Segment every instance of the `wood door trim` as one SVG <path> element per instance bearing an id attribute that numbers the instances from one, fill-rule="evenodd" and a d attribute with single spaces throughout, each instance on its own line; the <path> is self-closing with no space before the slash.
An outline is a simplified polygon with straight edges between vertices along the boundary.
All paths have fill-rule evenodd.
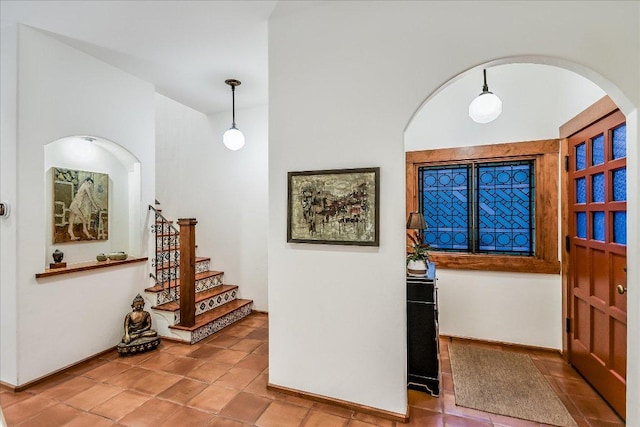
<path id="1" fill-rule="evenodd" d="M 567 138 L 577 133 L 583 129 L 600 120 L 619 109 L 618 107 L 609 96 L 605 95 L 605 96 L 568 121 L 559 127 L 560 138 Z"/>

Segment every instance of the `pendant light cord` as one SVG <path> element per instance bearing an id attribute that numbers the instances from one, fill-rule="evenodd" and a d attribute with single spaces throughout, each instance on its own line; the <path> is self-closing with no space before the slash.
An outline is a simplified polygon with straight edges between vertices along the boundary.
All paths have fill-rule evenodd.
<path id="1" fill-rule="evenodd" d="M 486 73 L 486 69 L 483 69 L 484 80 L 483 91 L 483 92 L 487 92 L 489 91 L 488 89 Z"/>
<path id="2" fill-rule="evenodd" d="M 231 85 L 232 91 L 232 128 L 235 128 L 235 85 Z"/>

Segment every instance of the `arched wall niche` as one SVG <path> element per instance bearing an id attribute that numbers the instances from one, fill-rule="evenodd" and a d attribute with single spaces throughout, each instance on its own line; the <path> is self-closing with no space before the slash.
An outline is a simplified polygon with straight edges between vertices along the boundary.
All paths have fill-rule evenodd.
<path id="1" fill-rule="evenodd" d="M 83 135 L 75 135 L 58 139 L 44 146 L 45 199 L 45 228 L 47 232 L 45 254 L 45 265 L 52 261 L 51 254 L 57 248 L 65 253 L 64 260 L 68 263 L 74 263 L 95 260 L 96 254 L 118 251 L 124 251 L 133 256 L 140 256 L 142 235 L 137 214 L 140 210 L 141 200 L 141 188 L 140 161 L 129 151 L 117 143 L 97 136 Z M 53 244 L 53 168 L 60 168 L 102 173 L 109 175 L 108 204 L 109 217 L 108 224 L 108 240 L 84 240 Z"/>

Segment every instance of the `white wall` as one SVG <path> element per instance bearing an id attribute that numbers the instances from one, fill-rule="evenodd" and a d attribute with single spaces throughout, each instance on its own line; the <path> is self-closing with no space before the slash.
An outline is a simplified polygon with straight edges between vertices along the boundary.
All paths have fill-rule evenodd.
<path id="1" fill-rule="evenodd" d="M 5 280 L 4 271 L 5 255 L 5 231 L 3 227 L 2 253 L 3 271 L 2 284 L 3 292 L 16 293 L 16 314 L 2 312 L 3 329 L 6 321 L 18 336 L 14 345 L 5 349 L 3 336 L 3 354 L 16 359 L 16 370 L 1 371 L 2 380 L 14 385 L 23 384 L 116 345 L 122 334 L 122 319 L 129 310 L 133 297 L 148 285 L 148 267 L 144 263 L 36 280 L 34 275 L 47 267 L 47 227 L 44 200 L 46 178 L 44 172 L 44 145 L 70 135 L 95 135 L 119 143 L 141 161 L 141 179 L 140 202 L 145 205 L 153 202 L 154 188 L 154 90 L 152 86 L 63 44 L 28 27 L 20 26 L 18 34 L 17 117 L 6 124 L 17 131 L 17 139 L 2 137 L 2 152 L 16 150 L 14 167 L 9 167 L 6 178 L 3 157 L 2 185 L 17 189 L 10 226 L 9 241 L 13 233 L 20 237 L 15 246 L 16 273 L 13 281 Z M 136 219 L 140 222 L 138 241 L 145 241 L 148 236 L 146 211 Z M 17 84 L 14 79 L 6 83 L 12 88 Z M 5 124 L 5 113 L 3 108 L 3 129 Z"/>
<path id="2" fill-rule="evenodd" d="M 326 2 L 269 20 L 270 101 L 269 143 L 269 214 L 270 381 L 275 384 L 401 413 L 406 412 L 406 366 L 404 256 L 405 219 L 403 130 L 420 104 L 443 83 L 475 65 L 510 56 L 535 53 L 552 61 L 574 64 L 584 72 L 592 71 L 589 77 L 606 90 L 619 88 L 611 97 L 629 113 L 638 105 L 639 36 L 638 4 L 629 2 L 583 2 L 579 7 L 569 2 Z M 288 171 L 362 166 L 381 166 L 381 245 L 375 249 L 286 244 L 286 175 Z M 638 396 L 639 379 L 629 379 L 630 395 Z M 637 409 L 629 416 L 629 423 L 640 423 Z M 602 15 L 617 25 L 602 27 Z M 629 256 L 636 260 L 640 255 L 629 245 Z M 638 283 L 636 273 L 630 270 L 629 283 Z M 630 337 L 630 347 L 638 348 L 638 337 Z M 637 162 L 630 159 L 629 168 L 637 168 Z M 637 188 L 628 198 L 638 198 Z"/>
<path id="3" fill-rule="evenodd" d="M 246 144 L 242 149 L 234 152 L 226 149 L 222 143 L 222 135 L 231 125 L 231 113 L 222 113 L 208 117 L 201 113 L 161 95 L 156 95 L 157 120 L 156 125 L 157 144 L 156 153 L 156 194 L 164 214 L 168 219 L 187 218 L 195 217 L 198 221 L 196 228 L 196 256 L 211 257 L 211 269 L 225 271 L 224 283 L 239 285 L 239 297 L 254 300 L 254 309 L 267 311 L 267 243 L 268 217 L 267 158 L 268 154 L 267 131 L 268 112 L 266 106 L 236 110 L 237 125 L 245 134 Z M 241 86 L 237 95 L 241 96 Z"/>
<path id="4" fill-rule="evenodd" d="M 17 184 L 16 180 L 17 166 L 17 53 L 17 25 L 1 28 L 0 47 L 0 173 L 0 200 L 9 204 L 11 209 L 15 209 L 17 197 Z M 13 384 L 17 384 L 17 300 L 16 271 L 17 225 L 15 211 L 7 218 L 0 218 L 0 376 L 0 380 Z"/>
<path id="5" fill-rule="evenodd" d="M 576 73 L 555 67 L 532 64 L 510 64 L 488 68 L 488 88 L 503 100 L 503 114 L 493 122 L 484 125 L 473 122 L 468 116 L 468 104 L 482 90 L 482 69 L 475 70 L 456 80 L 432 97 L 414 117 L 405 133 L 405 149 L 409 151 L 558 138 L 558 127 L 605 95 L 599 87 Z M 507 273 L 476 271 L 460 271 L 439 269 L 440 334 L 561 349 L 563 329 L 562 312 L 562 284 L 560 275 Z"/>

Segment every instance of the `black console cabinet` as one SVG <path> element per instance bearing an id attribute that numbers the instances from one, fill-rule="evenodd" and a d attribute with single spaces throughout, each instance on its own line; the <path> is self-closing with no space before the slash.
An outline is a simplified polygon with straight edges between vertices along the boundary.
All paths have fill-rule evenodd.
<path id="1" fill-rule="evenodd" d="M 437 291 L 436 284 L 435 264 L 429 263 L 426 277 L 407 277 L 406 281 L 407 291 L 407 328 L 408 388 L 429 393 L 434 396 L 439 396 L 439 354 L 438 331 Z"/>

